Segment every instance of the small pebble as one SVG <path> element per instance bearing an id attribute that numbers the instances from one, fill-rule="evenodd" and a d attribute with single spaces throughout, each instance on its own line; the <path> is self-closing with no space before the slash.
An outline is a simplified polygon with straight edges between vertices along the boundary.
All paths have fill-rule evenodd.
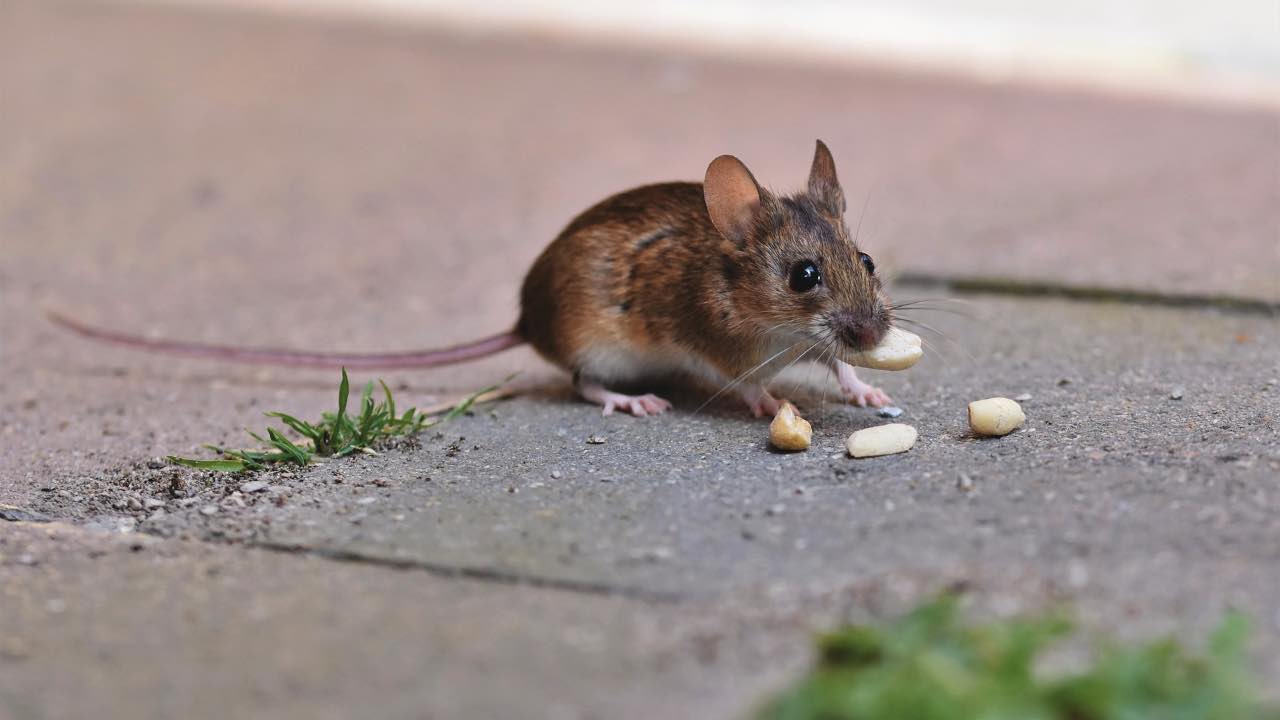
<path id="1" fill-rule="evenodd" d="M 264 491 L 270 486 L 267 482 L 260 480 L 255 480 L 246 482 L 240 485 L 239 489 L 242 493 L 249 494 Z"/>
<path id="2" fill-rule="evenodd" d="M 961 474 L 958 479 L 957 484 L 957 488 L 963 491 L 971 491 L 973 488 L 973 480 L 968 474 Z"/>
<path id="3" fill-rule="evenodd" d="M 1012 398 L 1019 402 L 1025 402 L 1031 400 L 1033 396 L 1029 393 L 1022 393 Z"/>
<path id="4" fill-rule="evenodd" d="M 1179 400 L 1183 399 L 1185 393 L 1185 389 L 1181 386 L 1179 386 L 1174 388 L 1171 392 L 1169 397 L 1174 400 Z"/>
<path id="5" fill-rule="evenodd" d="M 635 561 L 650 562 L 659 562 L 671 559 L 674 554 L 670 548 L 664 547 L 654 547 L 656 548 L 638 549 L 629 554 L 630 559 Z"/>
<path id="6" fill-rule="evenodd" d="M 35 556 L 29 553 L 25 553 L 17 556 L 17 562 L 22 565 L 31 566 L 38 564 L 38 561 Z"/>
<path id="7" fill-rule="evenodd" d="M 206 505 L 200 509 L 200 513 L 208 516 L 212 516 L 218 512 L 218 507 L 215 505 Z"/>
<path id="8" fill-rule="evenodd" d="M 374 503 L 378 499 L 375 497 L 369 496 L 367 497 L 363 497 L 356 500 L 356 504 L 363 505 L 368 505 Z"/>
<path id="9" fill-rule="evenodd" d="M 144 509 L 151 510 L 164 507 L 166 503 L 164 501 L 152 498 L 146 498 L 143 502 Z"/>
<path id="10" fill-rule="evenodd" d="M 877 414 L 881 417 L 890 418 L 896 418 L 902 415 L 904 411 L 900 408 L 895 406 L 889 406 L 880 408 Z"/>
<path id="11" fill-rule="evenodd" d="M 1089 581 L 1089 575 L 1087 567 L 1081 562 L 1071 562 L 1068 568 L 1068 584 L 1072 587 L 1078 589 L 1085 587 Z"/>
<path id="12" fill-rule="evenodd" d="M 586 443 L 589 444 L 605 444 L 608 440 L 604 437 L 596 435 L 592 435 L 587 438 Z"/>
<path id="13" fill-rule="evenodd" d="M 553 479 L 559 479 L 562 477 L 562 473 L 558 470 L 552 470 L 549 476 Z"/>

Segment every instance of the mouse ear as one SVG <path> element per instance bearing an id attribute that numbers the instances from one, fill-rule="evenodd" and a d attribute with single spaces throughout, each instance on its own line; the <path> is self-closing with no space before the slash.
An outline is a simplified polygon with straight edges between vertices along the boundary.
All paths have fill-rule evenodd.
<path id="1" fill-rule="evenodd" d="M 808 181 L 808 193 L 815 200 L 819 202 L 834 215 L 839 216 L 845 212 L 846 202 L 843 191 L 837 178 L 834 160 L 828 147 L 819 139 L 817 143 Z"/>
<path id="2" fill-rule="evenodd" d="M 704 184 L 704 197 L 712 223 L 725 238 L 739 245 L 745 240 L 761 207 L 761 191 L 753 176 L 743 163 L 732 155 L 721 155 L 711 162 L 706 172 Z"/>

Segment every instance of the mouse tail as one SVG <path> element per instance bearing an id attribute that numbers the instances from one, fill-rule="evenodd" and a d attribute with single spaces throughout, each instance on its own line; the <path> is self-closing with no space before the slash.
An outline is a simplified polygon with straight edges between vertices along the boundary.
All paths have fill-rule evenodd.
<path id="1" fill-rule="evenodd" d="M 148 338 L 108 330 L 88 325 L 54 312 L 47 312 L 51 322 L 86 338 L 149 352 L 253 364 L 327 368 L 344 367 L 351 370 L 428 368 L 460 363 L 485 357 L 522 344 L 526 341 L 517 331 L 509 331 L 474 341 L 441 349 L 387 353 L 331 353 L 302 351 L 280 348 L 252 348 Z"/>

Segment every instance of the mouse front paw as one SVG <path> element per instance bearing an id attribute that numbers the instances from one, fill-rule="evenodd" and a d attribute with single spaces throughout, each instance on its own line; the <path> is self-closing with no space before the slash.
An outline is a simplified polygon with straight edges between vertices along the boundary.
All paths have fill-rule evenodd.
<path id="1" fill-rule="evenodd" d="M 858 386 L 847 388 L 841 388 L 847 401 L 860 407 L 868 406 L 878 408 L 886 406 L 892 402 L 890 397 L 881 389 L 861 382 Z"/>
<path id="2" fill-rule="evenodd" d="M 891 404 L 892 400 L 884 391 L 859 379 L 853 367 L 842 362 L 838 362 L 836 368 L 837 378 L 843 394 L 847 402 L 862 407 L 883 407 Z"/>

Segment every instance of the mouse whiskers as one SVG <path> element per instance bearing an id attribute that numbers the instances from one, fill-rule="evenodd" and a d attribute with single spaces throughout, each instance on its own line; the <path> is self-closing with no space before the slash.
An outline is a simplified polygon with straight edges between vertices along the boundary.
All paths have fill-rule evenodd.
<path id="1" fill-rule="evenodd" d="M 898 303 L 892 303 L 889 309 L 895 314 L 904 311 L 945 313 L 962 317 L 969 320 L 981 322 L 986 322 L 987 318 L 979 312 L 977 304 L 969 301 L 951 298 L 921 298 Z M 954 305 L 963 308 L 950 307 Z"/>
<path id="2" fill-rule="evenodd" d="M 944 342 L 951 348 L 963 355 L 971 364 L 976 362 L 974 356 L 957 341 L 942 331 L 918 320 L 901 317 L 895 317 L 894 322 L 900 324 L 926 332 L 931 333 Z M 927 338 L 922 337 L 922 344 L 931 352 L 941 351 L 941 347 L 935 344 L 930 343 Z M 944 357 L 945 353 L 937 352 Z"/>
<path id="3" fill-rule="evenodd" d="M 724 394 L 735 388 L 756 372 L 786 353 L 792 351 L 796 347 L 800 345 L 803 341 L 799 341 L 784 348 L 736 377 L 715 393 L 694 411 L 694 414 L 698 414 L 709 405 Z"/>
<path id="4" fill-rule="evenodd" d="M 820 404 L 820 416 L 825 418 L 826 414 L 826 399 L 831 383 L 832 366 L 839 350 L 839 344 L 833 333 L 824 350 L 819 356 L 818 362 L 824 366 L 827 370 L 827 374 L 824 379 Z"/>
<path id="5" fill-rule="evenodd" d="M 794 366 L 816 347 L 820 345 L 824 345 L 832 339 L 833 335 L 829 332 L 817 338 L 819 339 L 803 352 L 798 355 L 790 361 L 782 368 L 778 371 L 781 373 Z M 800 382 L 798 381 L 791 385 L 793 395 L 799 388 Z M 823 351 L 820 350 L 816 359 L 820 358 Z M 808 378 L 806 376 L 806 383 Z"/>

